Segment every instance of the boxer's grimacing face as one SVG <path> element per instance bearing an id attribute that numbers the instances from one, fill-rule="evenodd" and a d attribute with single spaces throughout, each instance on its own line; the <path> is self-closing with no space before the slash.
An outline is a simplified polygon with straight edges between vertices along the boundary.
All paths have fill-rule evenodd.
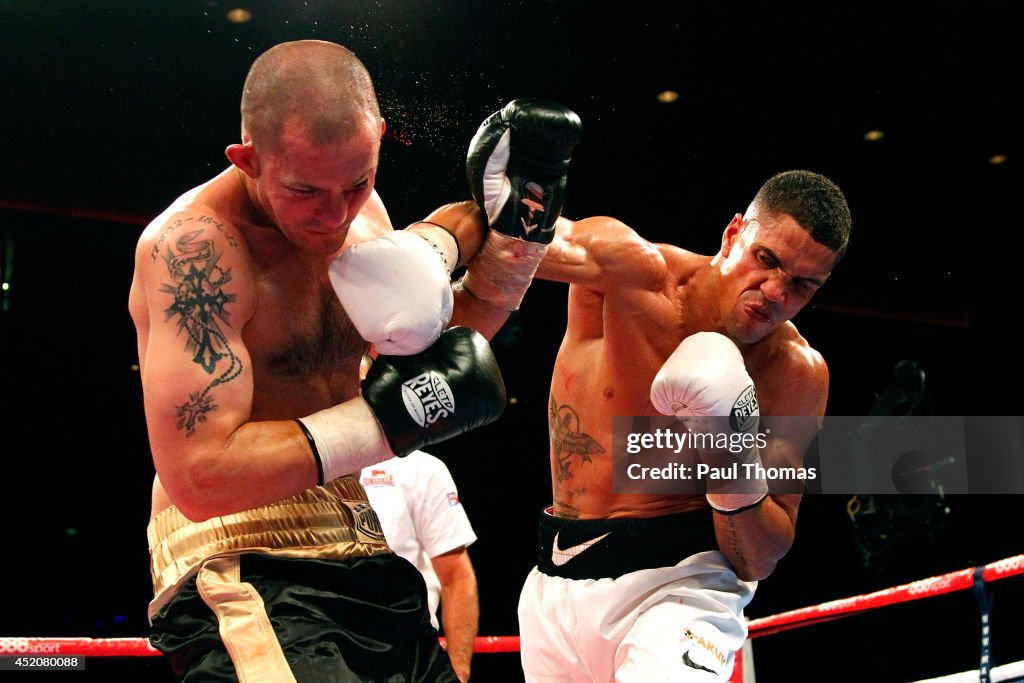
<path id="1" fill-rule="evenodd" d="M 737 343 L 752 344 L 764 338 L 774 329 L 797 314 L 810 300 L 827 279 L 836 261 L 836 253 L 816 241 L 789 214 L 748 213 L 746 217 L 737 215 L 727 227 L 723 235 L 719 264 L 721 276 L 721 312 L 728 335 Z"/>
<path id="2" fill-rule="evenodd" d="M 377 170 L 382 130 L 381 124 L 369 118 L 348 136 L 336 141 L 321 143 L 314 142 L 302 125 L 286 125 L 279 143 L 273 151 L 259 153 L 255 174 L 249 173 L 255 179 L 256 197 L 260 207 L 289 240 L 305 251 L 327 255 L 341 249 L 352 222 L 372 194 Z"/>

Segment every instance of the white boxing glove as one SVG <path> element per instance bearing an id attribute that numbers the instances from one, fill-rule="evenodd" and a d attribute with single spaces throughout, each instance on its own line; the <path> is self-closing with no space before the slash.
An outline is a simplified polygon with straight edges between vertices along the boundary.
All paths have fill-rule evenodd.
<path id="1" fill-rule="evenodd" d="M 768 492 L 767 482 L 757 474 L 762 468 L 743 465 L 762 464 L 756 442 L 759 410 L 754 384 L 746 370 L 741 352 L 728 337 L 714 332 L 699 332 L 684 339 L 659 370 L 651 387 L 650 400 L 660 413 L 679 417 L 691 431 L 707 437 L 704 443 L 712 447 L 698 449 L 704 461 L 715 468 L 729 468 L 734 463 L 739 463 L 737 479 L 708 481 L 715 488 L 706 495 L 712 507 L 721 512 L 737 512 L 761 503 Z"/>
<path id="2" fill-rule="evenodd" d="M 379 353 L 389 355 L 411 355 L 421 352 L 436 341 L 451 319 L 453 302 L 450 274 L 457 260 L 458 247 L 453 236 L 438 228 L 427 234 L 423 232 L 394 231 L 376 239 L 352 245 L 335 258 L 329 269 L 330 281 L 338 298 L 353 324 L 363 338 L 374 345 Z"/>

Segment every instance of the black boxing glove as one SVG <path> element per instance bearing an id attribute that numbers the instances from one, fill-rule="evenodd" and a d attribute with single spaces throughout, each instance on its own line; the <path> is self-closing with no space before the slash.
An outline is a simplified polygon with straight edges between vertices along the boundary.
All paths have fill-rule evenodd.
<path id="1" fill-rule="evenodd" d="M 296 420 L 308 442 L 316 462 L 320 484 L 398 455 L 405 455 L 421 447 L 444 440 L 473 428 L 491 423 L 501 416 L 505 405 L 505 387 L 492 350 L 483 335 L 467 327 L 454 327 L 445 331 L 434 344 L 419 354 L 406 356 L 380 356 L 374 361 L 361 385 L 362 396 Z"/>
<path id="2" fill-rule="evenodd" d="M 361 385 L 364 400 L 370 405 L 394 453 L 402 456 L 420 448 L 452 437 L 474 428 L 495 422 L 503 412 L 506 400 L 504 384 L 494 355 L 486 339 L 476 331 L 467 327 L 454 327 L 445 331 L 435 343 L 422 353 L 411 356 L 380 356 L 374 361 Z"/>
<path id="3" fill-rule="evenodd" d="M 483 121 L 471 142 L 467 157 L 467 174 L 472 195 L 487 215 L 490 227 L 506 235 L 535 242 L 548 243 L 552 240 L 555 221 L 562 211 L 568 170 L 572 152 L 582 137 L 582 123 L 574 112 L 558 103 L 534 98 L 521 98 L 512 101 Z"/>
<path id="4" fill-rule="evenodd" d="M 467 174 L 472 195 L 487 217 L 491 230 L 480 252 L 471 263 L 463 285 L 476 296 L 505 310 L 514 310 L 518 307 L 555 233 L 555 221 L 562 212 L 569 164 L 573 150 L 582 137 L 582 122 L 572 110 L 554 102 L 532 98 L 520 98 L 509 103 L 482 123 L 470 144 L 467 160 Z"/>

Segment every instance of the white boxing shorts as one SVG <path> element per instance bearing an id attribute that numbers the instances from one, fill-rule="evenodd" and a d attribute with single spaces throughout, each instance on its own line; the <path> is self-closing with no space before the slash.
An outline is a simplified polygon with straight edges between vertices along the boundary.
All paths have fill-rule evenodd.
<path id="1" fill-rule="evenodd" d="M 518 608 L 523 669 L 527 683 L 572 683 L 727 682 L 732 672 L 735 655 L 746 639 L 747 629 L 742 611 L 752 597 L 758 583 L 741 581 L 717 546 L 710 511 L 651 518 L 592 520 L 575 520 L 553 517 L 549 508 L 541 514 L 537 564 L 525 581 Z"/>

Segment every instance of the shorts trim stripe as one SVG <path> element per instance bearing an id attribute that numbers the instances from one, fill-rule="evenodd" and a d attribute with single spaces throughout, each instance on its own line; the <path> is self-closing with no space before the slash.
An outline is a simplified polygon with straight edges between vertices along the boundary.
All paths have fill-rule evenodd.
<path id="1" fill-rule="evenodd" d="M 263 600 L 252 584 L 240 581 L 240 565 L 238 556 L 216 558 L 203 564 L 196 577 L 196 586 L 201 597 L 217 617 L 220 636 L 232 659 L 240 683 L 295 683 L 295 679 L 268 617 Z"/>

